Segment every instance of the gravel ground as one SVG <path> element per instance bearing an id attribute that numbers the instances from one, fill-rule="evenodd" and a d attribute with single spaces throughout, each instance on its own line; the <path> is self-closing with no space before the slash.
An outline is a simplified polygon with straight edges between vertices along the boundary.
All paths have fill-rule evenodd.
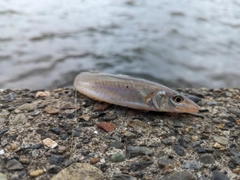
<path id="1" fill-rule="evenodd" d="M 190 98 L 200 105 L 202 110 L 197 114 L 182 114 L 146 112 L 94 101 L 68 88 L 50 90 L 49 91 L 21 89 L 13 90 L 0 90 L 0 180 L 36 179 L 41 180 L 51 179 L 55 180 L 78 179 L 98 179 L 131 180 L 141 179 L 148 180 L 154 179 L 165 180 L 184 179 L 182 180 L 200 179 L 223 180 L 227 179 L 240 180 L 240 174 L 240 89 L 178 89 L 179 92 L 190 94 Z"/>

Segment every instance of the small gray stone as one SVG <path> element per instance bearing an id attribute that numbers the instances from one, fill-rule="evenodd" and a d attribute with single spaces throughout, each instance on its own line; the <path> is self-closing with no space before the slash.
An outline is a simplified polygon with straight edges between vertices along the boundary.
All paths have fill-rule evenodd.
<path id="1" fill-rule="evenodd" d="M 39 150 L 35 149 L 32 151 L 32 155 L 33 159 L 36 159 L 39 155 Z"/>
<path id="2" fill-rule="evenodd" d="M 3 99 L 4 102 L 10 102 L 16 100 L 17 96 L 16 93 L 12 92 L 10 93 L 5 97 Z"/>
<path id="3" fill-rule="evenodd" d="M 231 158 L 231 162 L 236 165 L 240 165 L 240 158 L 236 156 L 235 156 Z"/>
<path id="4" fill-rule="evenodd" d="M 117 149 L 123 149 L 124 147 L 122 143 L 118 141 L 115 141 L 109 145 L 109 147 L 113 147 Z"/>
<path id="5" fill-rule="evenodd" d="M 58 155 L 51 155 L 51 156 L 49 160 L 49 164 L 59 166 L 63 163 L 64 159 L 64 156 Z"/>
<path id="6" fill-rule="evenodd" d="M 22 112 L 21 114 L 17 114 L 14 119 L 11 119 L 9 120 L 11 125 L 15 125 L 16 127 L 20 127 L 17 125 L 21 124 L 25 124 L 27 122 L 27 118 Z"/>
<path id="7" fill-rule="evenodd" d="M 240 109 L 236 108 L 232 108 L 234 107 L 230 108 L 227 110 L 231 113 L 239 116 L 240 114 Z"/>
<path id="8" fill-rule="evenodd" d="M 23 165 L 21 163 L 15 159 L 13 159 L 9 160 L 6 164 L 6 168 L 9 170 L 20 170 L 24 169 Z"/>
<path id="9" fill-rule="evenodd" d="M 217 171 L 215 171 L 212 173 L 211 180 L 230 180 L 226 175 L 221 172 Z"/>
<path id="10" fill-rule="evenodd" d="M 9 129 L 10 128 L 6 127 L 2 129 L 0 129 L 0 139 L 2 137 L 4 133 L 6 133 Z"/>
<path id="11" fill-rule="evenodd" d="M 199 170 L 201 167 L 200 163 L 195 160 L 192 160 L 190 161 L 182 167 L 185 169 L 188 169 Z"/>
<path id="12" fill-rule="evenodd" d="M 166 157 L 163 157 L 159 159 L 158 164 L 160 168 L 164 168 L 168 165 L 170 165 L 168 164 L 174 165 L 175 161 L 171 159 Z"/>
<path id="13" fill-rule="evenodd" d="M 121 173 L 117 174 L 113 175 L 113 176 L 112 180 L 136 180 L 138 179 L 134 177 L 127 174 L 119 174 Z"/>
<path id="14" fill-rule="evenodd" d="M 175 145 L 174 148 L 175 152 L 180 156 L 184 156 L 185 155 L 184 148 L 183 147 L 179 145 Z"/>
<path id="15" fill-rule="evenodd" d="M 138 161 L 140 162 L 135 162 L 130 165 L 130 170 L 133 171 L 141 171 L 147 167 L 153 164 L 153 161 Z"/>
<path id="16" fill-rule="evenodd" d="M 153 154 L 153 151 L 146 147 L 140 146 L 127 146 L 126 151 L 126 157 L 129 158 L 133 158 L 140 155 L 148 155 Z"/>
<path id="17" fill-rule="evenodd" d="M 228 97 L 232 97 L 232 93 L 228 92 L 227 92 L 224 94 Z"/>
<path id="18" fill-rule="evenodd" d="M 229 142 L 227 138 L 219 136 L 214 136 L 214 141 L 218 142 L 220 144 L 225 146 L 228 145 Z"/>
<path id="19" fill-rule="evenodd" d="M 121 162 L 125 160 L 125 156 L 119 153 L 115 153 L 117 154 L 112 154 L 111 158 L 110 158 L 112 162 Z"/>
<path id="20" fill-rule="evenodd" d="M 190 173 L 185 171 L 182 171 L 178 172 L 174 172 L 170 174 L 166 175 L 159 180 L 193 180 L 196 178 Z"/>
<path id="21" fill-rule="evenodd" d="M 210 154 L 205 154 L 201 155 L 199 159 L 201 163 L 208 164 L 214 164 L 215 162 L 215 161 L 214 157 Z"/>

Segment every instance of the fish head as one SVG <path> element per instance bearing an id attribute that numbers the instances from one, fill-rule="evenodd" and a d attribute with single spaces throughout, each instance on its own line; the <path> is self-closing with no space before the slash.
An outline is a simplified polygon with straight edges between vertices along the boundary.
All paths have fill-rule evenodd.
<path id="1" fill-rule="evenodd" d="M 170 112 L 183 113 L 196 113 L 199 111 L 200 107 L 194 102 L 187 97 L 175 91 L 168 92 L 166 91 L 158 91 L 155 95 L 153 99 L 153 103 L 156 109 L 160 111 Z"/>

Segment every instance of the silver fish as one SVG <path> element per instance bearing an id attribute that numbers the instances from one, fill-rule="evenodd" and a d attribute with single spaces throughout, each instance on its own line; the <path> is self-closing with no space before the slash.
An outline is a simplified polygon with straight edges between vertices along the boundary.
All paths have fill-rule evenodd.
<path id="1" fill-rule="evenodd" d="M 189 113 L 195 113 L 199 111 L 200 107 L 191 100 L 185 96 L 163 85 L 159 84 L 146 80 L 132 77 L 125 75 L 114 75 L 98 72 L 83 72 L 76 76 L 74 83 L 74 87 L 81 93 L 95 100 L 101 101 L 131 108 L 152 111 L 166 112 Z"/>

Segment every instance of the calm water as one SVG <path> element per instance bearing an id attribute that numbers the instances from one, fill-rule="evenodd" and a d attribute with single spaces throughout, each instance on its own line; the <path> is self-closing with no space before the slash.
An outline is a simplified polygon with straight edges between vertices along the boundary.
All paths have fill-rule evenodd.
<path id="1" fill-rule="evenodd" d="M 94 69 L 110 73 L 128 74 L 156 81 L 172 87 L 240 87 L 240 0 L 203 0 L 199 1 L 187 0 L 109 0 L 61 0 L 57 1 L 41 0 L 0 0 L 0 88 L 16 88 L 21 87 L 34 89 L 41 88 L 53 88 L 65 86 L 72 86 L 73 79 L 79 72 Z"/>

